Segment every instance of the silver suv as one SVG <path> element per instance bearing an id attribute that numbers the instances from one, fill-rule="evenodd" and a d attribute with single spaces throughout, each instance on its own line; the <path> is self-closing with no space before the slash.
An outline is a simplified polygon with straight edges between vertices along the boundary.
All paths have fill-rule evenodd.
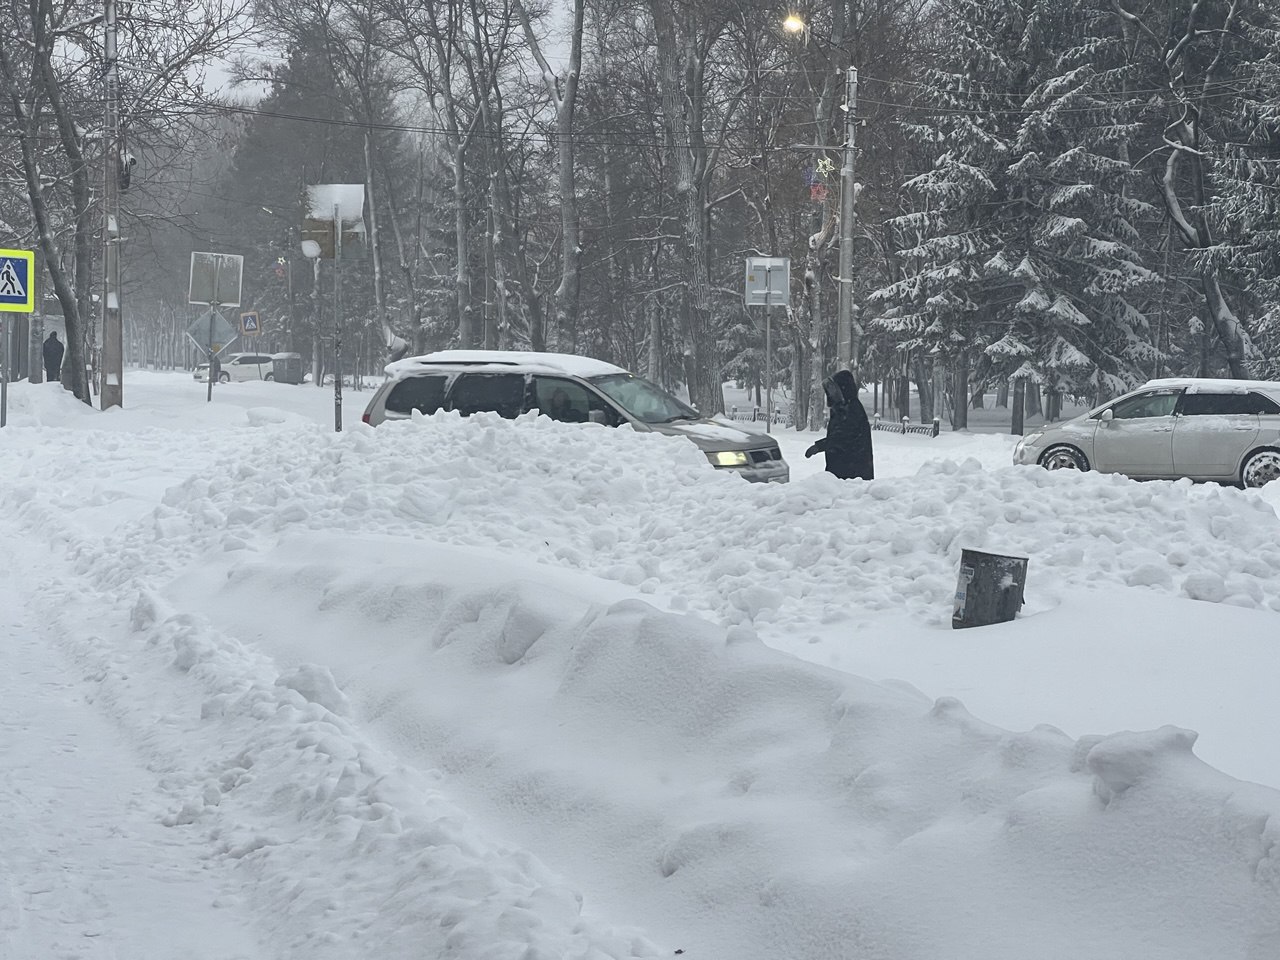
<path id="1" fill-rule="evenodd" d="M 551 353 L 450 350 L 396 361 L 385 368 L 389 378 L 375 392 L 361 419 L 374 427 L 388 419 L 408 419 L 415 411 L 427 416 L 443 409 L 465 415 L 493 411 L 510 420 L 533 409 L 558 421 L 593 422 L 686 437 L 698 445 L 713 466 L 736 472 L 751 481 L 787 482 L 790 472 L 776 441 L 767 434 L 749 432 L 727 421 L 708 419 L 655 384 L 612 364 L 590 358 Z"/>
<path id="2" fill-rule="evenodd" d="M 1189 378 L 1149 380 L 1144 386 L 1083 415 L 1025 436 L 1014 449 L 1015 464 L 1038 464 L 1049 469 L 1094 470 L 1119 473 L 1138 479 L 1177 478 L 1235 483 L 1257 488 L 1280 477 L 1280 382 Z"/>

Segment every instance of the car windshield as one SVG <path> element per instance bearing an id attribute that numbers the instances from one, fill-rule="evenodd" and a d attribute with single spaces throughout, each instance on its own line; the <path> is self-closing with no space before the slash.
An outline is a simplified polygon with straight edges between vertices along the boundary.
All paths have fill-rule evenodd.
<path id="1" fill-rule="evenodd" d="M 649 424 L 665 423 L 683 419 L 701 419 L 696 410 L 677 399 L 655 384 L 643 378 L 627 373 L 618 373 L 593 377 L 589 381 L 636 419 Z"/>

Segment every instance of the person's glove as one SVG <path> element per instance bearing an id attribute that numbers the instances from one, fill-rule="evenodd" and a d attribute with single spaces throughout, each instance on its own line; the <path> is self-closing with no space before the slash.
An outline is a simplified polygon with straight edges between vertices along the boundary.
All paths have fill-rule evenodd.
<path id="1" fill-rule="evenodd" d="M 804 453 L 806 459 L 810 458 L 819 451 L 816 444 L 809 447 Z"/>

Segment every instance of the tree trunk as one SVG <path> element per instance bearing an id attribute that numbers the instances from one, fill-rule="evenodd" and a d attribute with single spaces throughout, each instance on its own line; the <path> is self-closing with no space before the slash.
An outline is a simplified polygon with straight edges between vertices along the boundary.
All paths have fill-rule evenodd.
<path id="1" fill-rule="evenodd" d="M 1025 407 L 1026 381 L 1025 377 L 1018 377 L 1014 382 L 1013 389 L 1011 434 L 1020 436 L 1025 434 Z"/>
<path id="2" fill-rule="evenodd" d="M 952 424 L 953 430 L 968 430 L 968 425 L 967 415 L 970 401 L 969 390 L 969 363 L 967 353 L 962 351 L 953 363 L 953 397 Z"/>
<path id="3" fill-rule="evenodd" d="M 913 364 L 914 378 L 916 383 L 920 409 L 920 422 L 925 423 L 930 423 L 934 416 L 934 403 L 933 382 L 930 368 L 933 362 L 932 360 L 927 361 L 918 360 Z"/>
<path id="4" fill-rule="evenodd" d="M 723 412 L 724 406 L 711 331 L 712 310 L 707 229 L 707 182 L 710 172 L 708 151 L 703 136 L 705 90 L 704 61 L 696 56 L 689 42 L 683 55 L 672 9 L 661 0 L 649 0 L 654 27 L 662 115 L 667 134 L 676 199 L 679 207 L 686 284 L 680 313 L 684 377 L 692 404 L 705 414 Z"/>

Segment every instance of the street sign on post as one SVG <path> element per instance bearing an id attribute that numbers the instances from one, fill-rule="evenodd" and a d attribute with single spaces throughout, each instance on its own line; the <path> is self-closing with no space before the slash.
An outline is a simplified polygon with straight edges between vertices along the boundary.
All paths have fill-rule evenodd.
<path id="1" fill-rule="evenodd" d="M 34 312 L 34 251 L 0 249 L 0 312 Z M 7 388 L 9 369 L 10 331 L 4 319 L 0 316 L 0 427 L 5 426 L 7 421 Z"/>
<path id="2" fill-rule="evenodd" d="M 748 306 L 768 306 L 789 303 L 789 258 L 771 257 L 748 257 L 746 261 L 745 299 Z"/>
<path id="3" fill-rule="evenodd" d="M 243 259 L 242 255 L 201 252 L 192 252 L 191 257 L 189 292 L 189 302 L 214 306 L 239 306 L 241 302 Z"/>
<path id="4" fill-rule="evenodd" d="M 765 307 L 765 340 L 766 431 L 770 433 L 772 424 L 772 355 L 771 312 L 774 305 L 785 305 L 789 303 L 789 258 L 767 257 L 750 257 L 746 259 L 745 282 L 745 301 L 747 306 L 758 305 Z"/>
<path id="5" fill-rule="evenodd" d="M 14 249 L 0 249 L 0 312 L 11 312 L 30 313 L 34 311 L 34 252 Z"/>
<path id="6" fill-rule="evenodd" d="M 259 336 L 262 332 L 262 327 L 258 311 L 240 312 L 240 331 L 242 336 Z"/>
<path id="7" fill-rule="evenodd" d="M 334 262 L 334 331 L 333 335 L 335 432 L 342 431 L 342 376 L 341 359 L 342 337 L 342 315 L 341 300 L 342 280 L 341 265 L 345 246 L 351 236 L 355 242 L 363 242 L 365 230 L 363 216 L 365 193 L 364 184 L 317 184 L 306 187 L 308 220 L 304 220 L 302 236 L 303 253 L 309 258 L 332 258 Z M 328 246 L 319 231 L 319 223 L 328 227 Z"/>

